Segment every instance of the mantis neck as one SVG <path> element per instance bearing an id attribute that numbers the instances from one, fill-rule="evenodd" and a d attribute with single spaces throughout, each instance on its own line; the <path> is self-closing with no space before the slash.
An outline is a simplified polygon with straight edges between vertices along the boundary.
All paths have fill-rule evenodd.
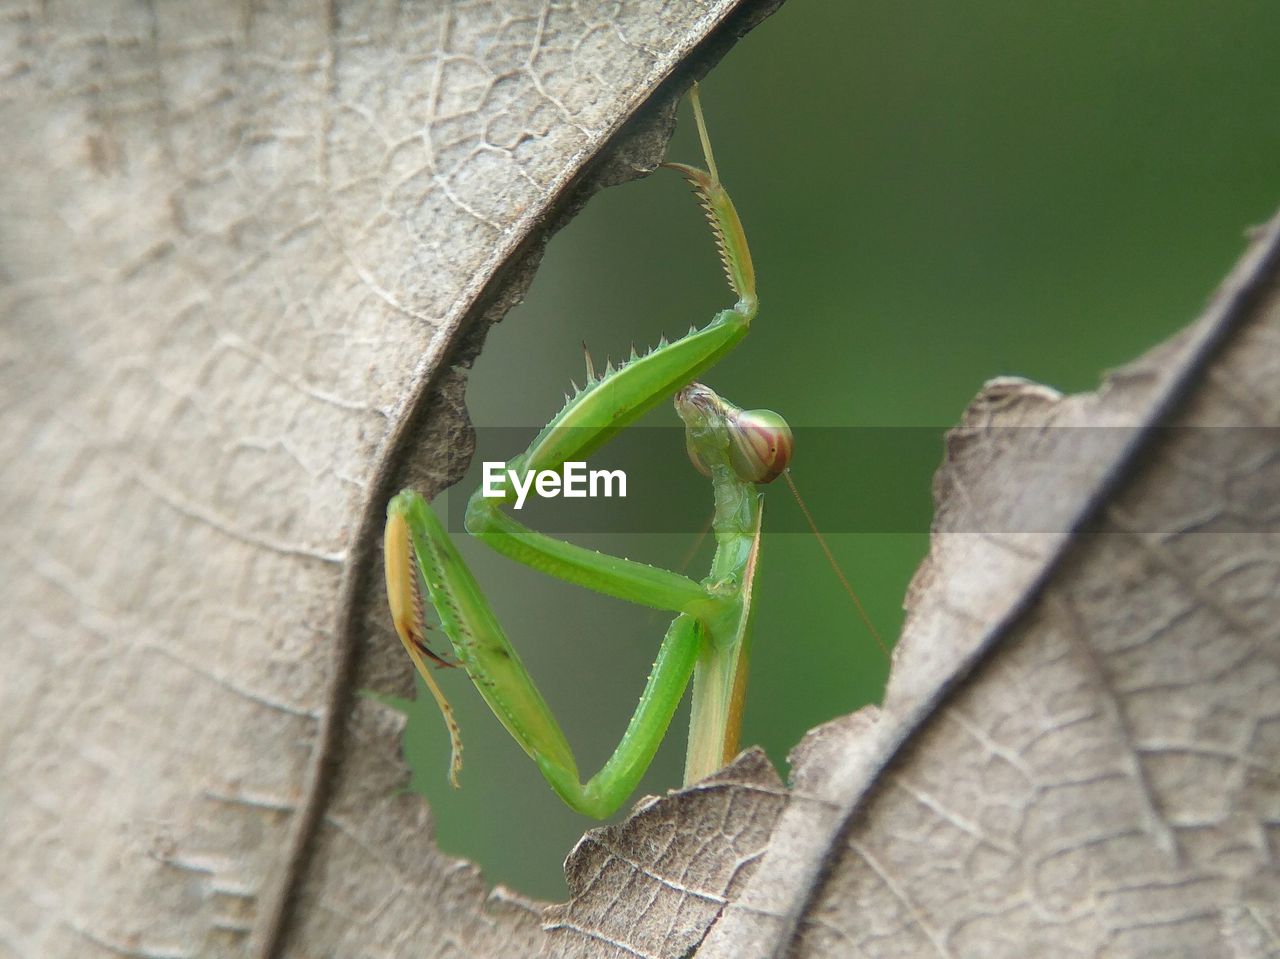
<path id="1" fill-rule="evenodd" d="M 715 501 L 714 532 L 718 543 L 707 585 L 725 594 L 722 609 L 703 623 L 705 633 L 694 672 L 689 743 L 685 773 L 686 785 L 718 771 L 737 754 L 749 659 L 750 620 L 763 497 L 753 486 L 739 481 L 726 464 L 712 466 Z"/>

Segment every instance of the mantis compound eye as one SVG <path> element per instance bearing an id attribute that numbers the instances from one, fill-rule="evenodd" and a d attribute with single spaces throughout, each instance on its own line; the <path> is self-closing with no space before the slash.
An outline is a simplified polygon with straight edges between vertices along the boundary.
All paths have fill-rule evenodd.
<path id="1" fill-rule="evenodd" d="M 772 482 L 788 468 L 794 449 L 793 434 L 785 420 L 778 414 L 769 410 L 738 410 L 729 421 L 730 448 L 729 453 L 730 464 L 740 479 L 746 482 L 761 484 Z"/>

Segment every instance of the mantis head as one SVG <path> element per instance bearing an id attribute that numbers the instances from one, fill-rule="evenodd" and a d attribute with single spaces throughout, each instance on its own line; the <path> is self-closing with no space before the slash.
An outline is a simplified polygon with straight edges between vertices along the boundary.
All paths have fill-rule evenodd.
<path id="1" fill-rule="evenodd" d="M 771 482 L 787 470 L 794 448 L 793 435 L 786 421 L 778 414 L 769 410 L 745 410 L 729 402 L 701 383 L 692 383 L 675 395 L 675 406 L 686 426 L 686 447 L 693 466 L 709 477 L 716 463 L 726 463 L 743 483 L 763 484 Z"/>

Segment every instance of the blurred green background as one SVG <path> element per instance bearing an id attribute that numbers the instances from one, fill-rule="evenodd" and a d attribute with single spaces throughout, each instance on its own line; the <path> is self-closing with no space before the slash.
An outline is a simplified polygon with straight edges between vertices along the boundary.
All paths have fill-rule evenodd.
<path id="1" fill-rule="evenodd" d="M 1092 389 L 1103 371 L 1127 361 L 1190 321 L 1245 245 L 1244 229 L 1269 217 L 1280 200 L 1280 114 L 1274 52 L 1280 48 L 1280 5 L 1273 3 L 1083 2 L 1063 4 L 911 2 L 847 3 L 792 0 L 739 44 L 704 82 L 703 98 L 721 172 L 743 215 L 759 275 L 762 310 L 747 340 L 703 379 L 740 405 L 774 407 L 796 425 L 948 427 L 985 379 L 1006 373 L 1027 376 L 1069 392 Z M 524 306 L 493 330 L 471 380 L 469 403 L 477 426 L 541 425 L 559 408 L 571 377 L 581 381 L 583 339 L 599 359 L 703 323 L 730 302 L 705 224 L 679 177 L 662 173 L 600 194 L 552 243 Z M 887 668 L 809 536 L 788 532 L 767 538 L 743 744 L 761 743 L 785 777 L 787 753 L 808 728 L 879 698 Z M 417 708 L 405 741 L 415 780 L 432 804 L 440 846 L 481 863 L 488 880 L 554 900 L 566 894 L 560 863 L 589 822 L 563 808 L 458 671 L 444 675 L 467 743 L 462 791 L 446 787 L 447 737 L 429 699 Z M 633 709 L 668 618 L 549 581 L 476 548 L 465 553 L 565 728 L 588 775 L 607 757 Z M 806 469 L 806 449 L 796 451 L 795 476 L 819 522 L 861 489 L 897 490 L 901 532 L 833 535 L 832 546 L 882 633 L 897 636 L 905 587 L 927 547 L 931 478 L 941 446 L 925 461 L 869 456 L 852 471 Z M 674 567 L 691 544 L 692 535 L 632 535 L 623 541 L 578 537 L 602 549 Z M 641 790 L 656 793 L 680 784 L 685 719 L 682 714 Z M 701 162 L 686 102 L 671 158 Z M 794 509 L 784 488 L 770 491 L 770 515 Z M 669 453 L 672 475 L 693 474 L 681 447 Z M 477 458 L 504 459 L 517 449 L 482 449 Z M 649 422 L 677 422 L 665 404 Z M 705 554 L 690 571 L 705 576 Z"/>

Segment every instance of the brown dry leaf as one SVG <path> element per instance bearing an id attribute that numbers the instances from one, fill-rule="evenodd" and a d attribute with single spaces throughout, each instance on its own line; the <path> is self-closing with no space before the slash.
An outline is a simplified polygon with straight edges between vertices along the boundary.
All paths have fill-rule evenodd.
<path id="1" fill-rule="evenodd" d="M 0 427 L 7 449 L 0 467 L 3 766 L 0 781 L 0 954 L 36 957 L 529 955 L 541 948 L 538 908 L 499 891 L 490 898 L 476 870 L 435 850 L 424 803 L 402 794 L 397 716 L 351 694 L 355 688 L 403 689 L 407 675 L 380 613 L 368 613 L 369 571 L 388 488 L 407 479 L 433 492 L 460 466 L 469 442 L 451 366 L 469 361 L 486 323 L 518 297 L 552 224 L 602 181 L 635 175 L 660 160 L 686 60 L 704 69 L 773 4 L 686 0 L 618 4 L 466 3 L 13 4 L 0 19 L 0 121 L 7 159 L 0 189 Z M 623 124 L 652 99 L 643 124 L 629 133 Z M 612 167 L 588 169 L 607 144 Z"/>

